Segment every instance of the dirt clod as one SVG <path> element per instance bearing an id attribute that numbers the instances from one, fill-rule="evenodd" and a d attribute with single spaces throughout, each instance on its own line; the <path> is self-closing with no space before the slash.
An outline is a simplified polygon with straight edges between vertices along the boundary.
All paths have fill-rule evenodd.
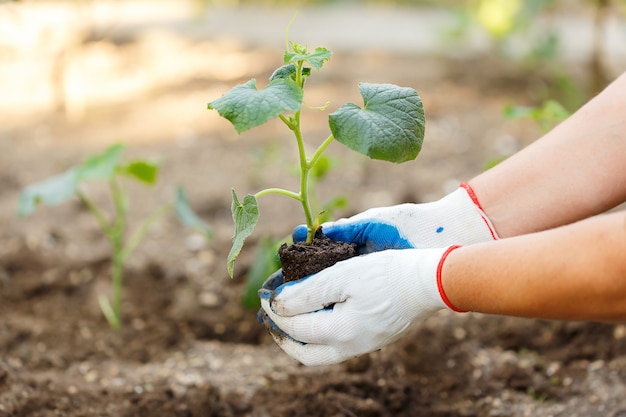
<path id="1" fill-rule="evenodd" d="M 324 235 L 321 228 L 318 228 L 312 242 L 311 243 L 299 242 L 291 245 L 283 244 L 279 249 L 279 253 L 285 282 L 297 280 L 316 273 L 335 264 L 340 261 L 348 259 L 357 255 L 356 245 L 350 243 L 333 241 Z"/>

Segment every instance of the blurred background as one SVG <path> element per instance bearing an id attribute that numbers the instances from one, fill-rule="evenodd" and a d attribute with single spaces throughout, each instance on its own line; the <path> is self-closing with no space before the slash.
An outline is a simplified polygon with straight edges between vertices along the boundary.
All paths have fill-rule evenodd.
<path id="1" fill-rule="evenodd" d="M 0 1 L 0 110 L 6 118 L 61 110 L 72 121 L 79 121 L 90 109 L 129 102 L 137 97 L 208 80 L 231 83 L 264 63 L 263 49 L 283 47 L 288 22 L 298 12 L 290 31 L 292 40 L 312 45 L 323 45 L 339 54 L 371 51 L 418 56 L 437 56 L 462 60 L 495 59 L 517 66 L 519 74 L 552 76 L 562 89 L 569 80 L 569 88 L 582 91 L 559 92 L 568 100 L 565 105 L 575 106 L 580 96 L 591 94 L 623 68 L 626 54 L 625 4 L 620 0 L 588 0 L 566 1 L 545 0 L 393 1 L 231 1 L 224 0 L 84 1 Z M 539 99 L 559 91 L 537 93 Z M 583 74 L 585 86 L 573 80 Z M 391 73 L 396 69 L 390 65 L 385 71 Z"/>

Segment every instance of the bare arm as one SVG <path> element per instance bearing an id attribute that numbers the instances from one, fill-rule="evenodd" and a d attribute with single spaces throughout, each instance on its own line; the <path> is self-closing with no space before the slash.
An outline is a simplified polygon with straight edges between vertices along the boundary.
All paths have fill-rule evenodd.
<path id="1" fill-rule="evenodd" d="M 594 217 L 569 225 L 546 231 L 495 241 L 462 247 L 452 251 L 444 263 L 442 274 L 442 284 L 445 292 L 453 305 L 464 310 L 493 314 L 552 319 L 600 321 L 626 321 L 626 212 L 620 211 Z"/>
<path id="2" fill-rule="evenodd" d="M 540 139 L 507 160 L 469 181 L 500 237 L 508 237 L 547 229 L 566 224 L 609 210 L 626 200 L 626 72 L 608 87 L 574 114 Z"/>

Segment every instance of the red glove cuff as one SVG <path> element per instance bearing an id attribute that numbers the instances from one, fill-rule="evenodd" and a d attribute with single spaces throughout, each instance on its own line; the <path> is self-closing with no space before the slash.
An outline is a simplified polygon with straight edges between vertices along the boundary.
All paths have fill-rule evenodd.
<path id="1" fill-rule="evenodd" d="M 436 274 L 437 284 L 438 290 L 441 297 L 446 306 L 453 311 L 461 313 L 467 312 L 466 310 L 462 310 L 454 306 L 448 298 L 445 293 L 442 283 L 442 271 L 444 262 L 449 254 L 454 250 L 462 246 L 457 245 L 449 247 L 444 253 L 441 258 L 438 265 Z"/>
<path id="2" fill-rule="evenodd" d="M 481 216 L 487 227 L 493 239 L 496 240 L 499 238 L 495 229 L 488 218 L 484 210 L 473 189 L 468 183 L 460 183 L 460 187 L 466 190 L 466 191 L 473 203 L 477 206 L 480 211 Z"/>

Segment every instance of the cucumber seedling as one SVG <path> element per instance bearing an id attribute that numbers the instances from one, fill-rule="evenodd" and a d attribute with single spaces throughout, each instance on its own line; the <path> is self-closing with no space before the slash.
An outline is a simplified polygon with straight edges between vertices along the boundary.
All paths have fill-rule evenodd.
<path id="1" fill-rule="evenodd" d="M 85 162 L 51 178 L 29 185 L 22 190 L 18 204 L 18 216 L 25 217 L 34 212 L 38 204 L 56 205 L 77 197 L 94 216 L 101 230 L 111 244 L 111 264 L 112 294 L 110 298 L 103 294 L 99 295 L 99 303 L 102 311 L 110 326 L 118 330 L 122 324 L 122 292 L 125 263 L 155 223 L 173 210 L 182 223 L 203 233 L 208 239 L 212 235 L 208 227 L 192 210 L 183 189 L 179 187 L 174 201 L 156 207 L 138 226 L 134 232 L 127 237 L 127 217 L 129 206 L 129 194 L 124 186 L 123 179 L 134 179 L 145 185 L 153 185 L 157 180 L 159 169 L 157 164 L 144 160 L 135 160 L 125 163 L 120 160 L 125 146 L 121 144 L 114 144 L 101 153 L 88 157 Z M 113 208 L 109 215 L 91 199 L 83 189 L 84 182 L 101 179 L 107 181 Z"/>
<path id="2" fill-rule="evenodd" d="M 310 194 L 311 184 L 314 179 L 311 174 L 323 159 L 323 153 L 332 142 L 336 140 L 351 149 L 374 159 L 400 163 L 415 159 L 421 150 L 425 129 L 425 117 L 421 98 L 414 89 L 390 84 L 359 83 L 358 87 L 363 100 L 363 107 L 350 103 L 343 105 L 328 116 L 330 133 L 310 156 L 306 154 L 301 121 L 306 80 L 313 75 L 313 70 L 319 71 L 331 57 L 331 51 L 321 47 L 309 51 L 305 45 L 289 42 L 284 54 L 283 64 L 272 73 L 266 86 L 259 90 L 255 79 L 235 86 L 221 97 L 208 103 L 208 108 L 216 110 L 220 115 L 230 121 L 238 133 L 263 124 L 273 119 L 278 119 L 293 133 L 299 162 L 299 190 L 293 191 L 280 188 L 268 188 L 246 196 L 241 200 L 233 188 L 232 193 L 232 214 L 235 225 L 233 244 L 227 259 L 227 270 L 232 279 L 234 272 L 234 263 L 247 239 L 252 233 L 259 219 L 259 198 L 271 194 L 283 195 L 301 203 L 305 223 L 307 227 L 307 244 L 313 241 L 319 225 L 319 212 L 312 207 Z"/>

